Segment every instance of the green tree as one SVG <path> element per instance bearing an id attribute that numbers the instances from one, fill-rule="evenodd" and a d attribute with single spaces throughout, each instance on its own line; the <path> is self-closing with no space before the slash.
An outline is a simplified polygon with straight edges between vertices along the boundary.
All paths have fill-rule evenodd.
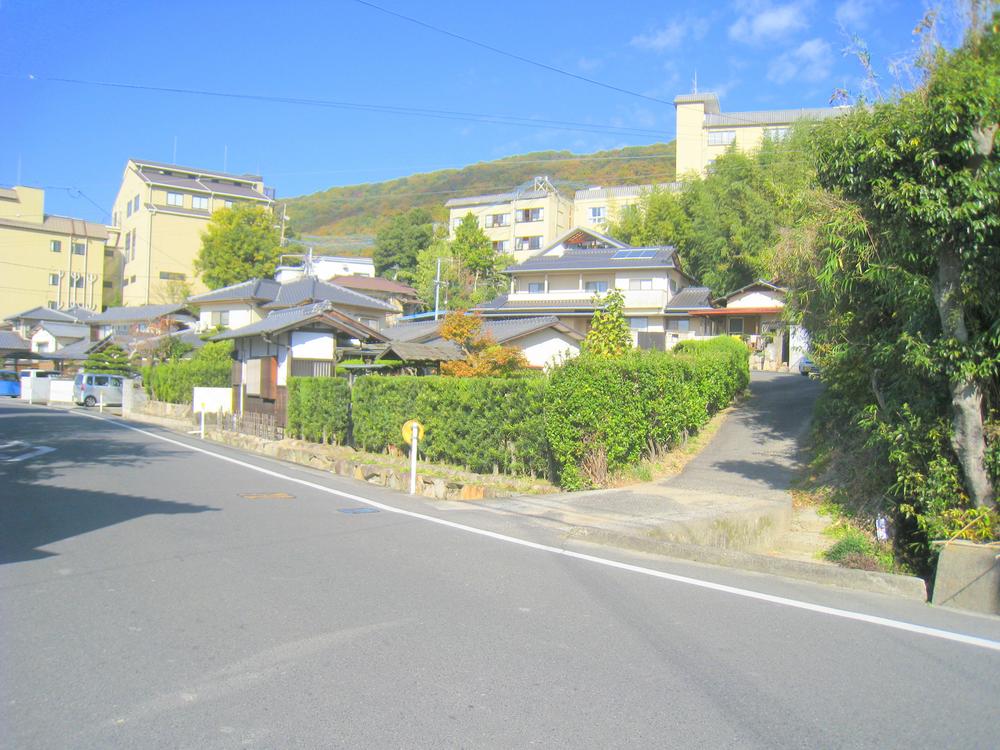
<path id="1" fill-rule="evenodd" d="M 427 309 L 433 309 L 435 302 L 435 286 L 438 270 L 438 260 L 440 259 L 440 277 L 441 285 L 438 300 L 441 309 L 464 309 L 472 305 L 472 301 L 466 293 L 463 283 L 460 264 L 453 254 L 451 243 L 445 237 L 438 237 L 425 249 L 418 254 L 416 269 L 414 273 L 413 284 Z"/>
<path id="2" fill-rule="evenodd" d="M 120 375 L 128 377 L 134 373 L 127 354 L 122 348 L 113 343 L 101 350 L 90 354 L 84 364 L 84 371 L 91 373 Z"/>
<path id="3" fill-rule="evenodd" d="M 472 277 L 472 290 L 476 291 L 481 277 L 490 275 L 494 272 L 496 255 L 491 242 L 479 225 L 477 218 L 470 211 L 462 219 L 455 231 L 455 237 L 452 243 L 452 253 Z"/>
<path id="4" fill-rule="evenodd" d="M 624 298 L 621 291 L 613 289 L 602 298 L 595 296 L 595 304 L 599 305 L 594 314 L 592 324 L 582 345 L 583 351 L 588 354 L 606 357 L 618 356 L 632 349 L 632 338 L 629 324 L 624 314 Z"/>
<path id="5" fill-rule="evenodd" d="M 677 247 L 685 247 L 690 231 L 690 221 L 678 194 L 662 188 L 655 188 L 641 198 L 639 203 L 624 207 L 619 214 L 618 220 L 608 224 L 608 232 L 611 236 L 635 246 L 673 245 Z"/>
<path id="6" fill-rule="evenodd" d="M 202 246 L 193 265 L 208 287 L 215 289 L 259 277 L 268 277 L 274 274 L 281 252 L 279 232 L 275 227 L 275 218 L 269 210 L 244 202 L 214 212 L 202 237 Z"/>
<path id="7" fill-rule="evenodd" d="M 373 258 L 377 274 L 395 273 L 396 278 L 408 281 L 414 278 L 419 253 L 429 247 L 434 238 L 432 214 L 423 209 L 413 209 L 407 212 L 393 216 L 389 221 L 376 235 Z"/>

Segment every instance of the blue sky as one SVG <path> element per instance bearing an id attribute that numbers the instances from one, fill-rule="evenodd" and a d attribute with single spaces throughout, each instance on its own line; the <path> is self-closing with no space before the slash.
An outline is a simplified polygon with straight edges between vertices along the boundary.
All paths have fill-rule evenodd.
<path id="1" fill-rule="evenodd" d="M 639 94 L 629 95 L 535 67 L 432 31 L 351 0 L 323 2 L 188 2 L 0 0 L 0 186 L 21 183 L 47 188 L 47 211 L 104 221 L 128 157 L 172 161 L 187 165 L 262 174 L 281 196 L 293 196 L 338 185 L 369 182 L 535 150 L 566 149 L 579 152 L 672 139 L 674 128 L 673 96 L 690 91 L 696 75 L 699 90 L 719 92 L 723 110 L 826 106 L 834 89 L 860 90 L 862 69 L 845 51 L 853 33 L 865 38 L 882 80 L 891 85 L 890 65 L 914 49 L 913 29 L 926 10 L 923 0 L 735 0 L 619 3 L 555 0 L 501 4 L 452 1 L 372 0 L 385 8 L 526 57 Z M 488 114 L 579 123 L 575 126 L 521 126 L 348 109 L 57 82 L 52 78 Z"/>

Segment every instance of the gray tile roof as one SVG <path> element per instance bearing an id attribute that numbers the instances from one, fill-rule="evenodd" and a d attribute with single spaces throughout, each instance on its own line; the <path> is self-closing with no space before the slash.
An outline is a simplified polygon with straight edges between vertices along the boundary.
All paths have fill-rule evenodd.
<path id="1" fill-rule="evenodd" d="M 342 305 L 371 310 L 396 312 L 392 305 L 359 292 L 311 277 L 307 277 L 298 280 L 278 285 L 277 292 L 272 302 L 262 305 L 266 309 L 270 309 L 297 306 L 309 302 L 328 301 Z"/>
<path id="2" fill-rule="evenodd" d="M 756 125 L 788 125 L 802 119 L 823 119 L 844 114 L 850 111 L 850 107 L 835 107 L 831 108 L 814 108 L 737 112 L 706 113 L 704 123 L 706 127 Z"/>
<path id="3" fill-rule="evenodd" d="M 676 312 L 694 309 L 703 309 L 711 307 L 711 293 L 709 287 L 697 286 L 690 286 L 682 289 L 672 297 L 665 307 L 666 312 Z"/>
<path id="4" fill-rule="evenodd" d="M 390 341 L 387 350 L 379 355 L 377 359 L 399 359 L 412 362 L 429 362 L 452 361 L 464 359 L 465 355 L 456 345 L 450 342 L 431 344 L 402 341 Z"/>
<path id="5" fill-rule="evenodd" d="M 536 316 L 507 319 L 484 319 L 482 330 L 492 336 L 496 342 L 502 344 L 546 328 L 555 327 L 574 338 L 583 338 L 579 334 L 560 323 L 556 316 Z M 424 321 L 400 324 L 382 331 L 395 343 L 417 342 L 438 344 L 447 341 L 437 334 L 444 319 L 436 321 Z"/>
<path id="6" fill-rule="evenodd" d="M 476 309 L 488 314 L 499 311 L 530 310 L 579 310 L 592 311 L 597 307 L 591 298 L 579 298 L 554 300 L 550 298 L 536 300 L 510 301 L 508 295 L 503 295 L 493 300 L 479 305 Z"/>
<path id="7" fill-rule="evenodd" d="M 272 311 L 263 319 L 237 329 L 222 332 L 213 338 L 214 341 L 241 338 L 283 331 L 293 328 L 310 321 L 321 319 L 335 328 L 358 338 L 372 339 L 384 341 L 389 340 L 385 335 L 373 330 L 338 311 L 330 301 L 323 301 L 317 303 Z"/>
<path id="8" fill-rule="evenodd" d="M 30 343 L 24 339 L 14 331 L 6 331 L 0 330 L 0 352 L 15 352 L 22 351 L 26 352 L 30 350 Z"/>
<path id="9" fill-rule="evenodd" d="M 99 341 L 82 340 L 75 342 L 50 353 L 41 353 L 36 355 L 39 359 L 54 360 L 83 360 L 87 358 L 90 353 L 102 347 L 111 341 L 111 335 Z"/>
<path id="10" fill-rule="evenodd" d="M 90 327 L 82 324 L 44 321 L 38 326 L 57 338 L 62 338 L 81 339 L 90 337 Z"/>
<path id="11" fill-rule="evenodd" d="M 107 240 L 108 235 L 107 228 L 103 225 L 75 218 L 50 215 L 46 215 L 42 222 L 23 221 L 0 217 L 0 225 L 14 228 L 38 231 L 72 237 L 102 240 Z"/>
<path id="12" fill-rule="evenodd" d="M 616 248 L 583 250 L 569 249 L 561 256 L 549 255 L 538 255 L 518 264 L 505 269 L 505 273 L 515 273 L 531 271 L 558 271 L 581 270 L 666 268 L 676 268 L 675 256 L 677 251 L 671 246 L 646 248 L 629 246 L 627 250 L 645 250 L 656 251 L 652 258 L 612 258 L 620 250 Z"/>
<path id="13" fill-rule="evenodd" d="M 189 312 L 184 304 L 173 303 L 171 304 L 158 304 L 131 306 L 112 307 L 101 313 L 95 314 L 86 321 L 92 324 L 119 324 L 135 322 L 146 322 L 155 320 L 161 317 L 178 313 L 189 316 Z"/>
<path id="14" fill-rule="evenodd" d="M 5 320 L 9 321 L 26 320 L 26 321 L 39 320 L 46 320 L 68 322 L 73 322 L 77 320 L 75 316 L 66 312 L 45 307 L 39 306 L 23 312 L 10 316 Z"/>
<path id="15" fill-rule="evenodd" d="M 252 279 L 248 281 L 221 288 L 188 298 L 191 303 L 198 304 L 217 302 L 248 301 L 273 301 L 281 284 L 273 279 Z"/>
<path id="16" fill-rule="evenodd" d="M 228 183 L 204 177 L 198 178 L 191 178 L 185 175 L 179 175 L 175 174 L 167 175 L 156 172 L 143 171 L 138 174 L 148 184 L 192 192 L 206 193 L 267 201 L 269 200 L 265 195 L 249 185 Z"/>

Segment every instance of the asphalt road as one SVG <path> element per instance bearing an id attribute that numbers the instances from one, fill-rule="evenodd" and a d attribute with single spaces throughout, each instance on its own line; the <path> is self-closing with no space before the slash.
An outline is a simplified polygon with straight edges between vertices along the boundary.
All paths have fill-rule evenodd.
<path id="1" fill-rule="evenodd" d="M 593 547 L 571 547 L 516 518 L 426 501 L 186 439 L 154 428 L 126 429 L 120 423 L 47 408 L 0 404 L 0 746 L 13 748 L 670 747 L 982 747 L 1000 747 L 996 702 L 1000 682 L 1000 620 L 955 613 L 915 603 Z"/>

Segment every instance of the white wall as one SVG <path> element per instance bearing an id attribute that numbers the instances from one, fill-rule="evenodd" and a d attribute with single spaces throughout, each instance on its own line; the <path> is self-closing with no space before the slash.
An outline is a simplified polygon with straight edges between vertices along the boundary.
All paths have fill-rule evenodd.
<path id="1" fill-rule="evenodd" d="M 49 381 L 50 385 L 49 399 L 49 403 L 58 402 L 73 403 L 73 390 L 74 380 L 64 380 L 54 379 Z"/>
<path id="2" fill-rule="evenodd" d="M 753 308 L 784 307 L 783 293 L 774 291 L 769 292 L 755 291 L 749 291 L 736 296 L 727 301 L 727 308 Z"/>
<path id="3" fill-rule="evenodd" d="M 541 367 L 550 364 L 554 359 L 576 357 L 580 350 L 579 343 L 573 339 L 553 329 L 544 329 L 506 343 L 521 349 L 529 364 Z"/>
<path id="4" fill-rule="evenodd" d="M 294 331 L 291 335 L 291 353 L 294 358 L 332 360 L 334 356 L 335 344 L 335 335 L 331 332 L 314 332 Z"/>

